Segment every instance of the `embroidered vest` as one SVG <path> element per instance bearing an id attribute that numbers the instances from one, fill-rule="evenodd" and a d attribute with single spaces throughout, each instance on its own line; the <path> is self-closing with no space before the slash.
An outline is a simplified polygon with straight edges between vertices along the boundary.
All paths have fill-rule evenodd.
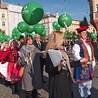
<path id="1" fill-rule="evenodd" d="M 77 82 L 84 82 L 90 80 L 92 80 L 92 78 L 94 75 L 92 67 L 93 66 L 89 64 L 87 65 L 86 63 L 86 66 L 81 66 L 75 67 L 74 72 L 74 77 Z M 79 41 L 77 41 L 76 44 L 78 44 L 80 47 L 80 56 L 82 57 L 86 57 L 84 56 L 83 45 L 82 47 L 83 43 Z M 87 55 L 88 55 L 88 54 L 87 53 Z"/>

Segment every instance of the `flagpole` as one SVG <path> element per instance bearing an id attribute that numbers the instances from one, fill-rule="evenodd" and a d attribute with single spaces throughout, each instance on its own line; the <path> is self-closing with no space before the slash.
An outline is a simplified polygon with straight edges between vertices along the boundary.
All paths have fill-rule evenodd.
<path id="1" fill-rule="evenodd" d="M 65 7 L 64 14 L 66 14 L 66 0 L 64 0 L 64 5 Z"/>
<path id="2" fill-rule="evenodd" d="M 66 0 L 64 0 L 64 4 L 65 8 L 64 14 L 66 15 Z M 64 23 L 65 27 L 65 31 L 68 31 L 68 28 L 65 22 Z"/>

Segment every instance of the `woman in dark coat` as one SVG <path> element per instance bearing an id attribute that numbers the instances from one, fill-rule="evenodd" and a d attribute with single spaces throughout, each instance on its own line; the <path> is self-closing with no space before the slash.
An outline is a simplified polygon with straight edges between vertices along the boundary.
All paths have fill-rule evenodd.
<path id="1" fill-rule="evenodd" d="M 68 56 L 65 52 L 62 45 L 63 43 L 63 33 L 60 31 L 54 31 L 49 37 L 49 41 L 46 48 L 46 65 L 48 70 L 49 76 L 49 98 L 73 98 L 72 82 L 73 80 L 74 82 L 72 75 L 72 73 L 70 65 Z M 74 68 L 75 66 L 80 64 L 80 62 L 85 62 L 88 60 L 84 58 L 79 61 L 75 62 L 73 62 L 71 64 Z"/>

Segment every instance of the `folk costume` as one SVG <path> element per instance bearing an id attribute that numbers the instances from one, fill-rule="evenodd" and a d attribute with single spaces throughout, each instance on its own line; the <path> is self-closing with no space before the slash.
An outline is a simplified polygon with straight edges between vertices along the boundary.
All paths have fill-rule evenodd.
<path id="1" fill-rule="evenodd" d="M 75 44 L 73 48 L 73 52 L 74 54 L 75 60 L 78 60 L 84 57 L 90 60 L 86 63 L 82 63 L 81 69 L 79 65 L 79 69 L 78 66 L 75 70 L 76 77 L 75 78 L 77 82 L 82 82 L 85 81 L 83 82 L 90 80 L 92 80 L 92 78 L 94 75 L 93 71 L 91 67 L 92 62 L 95 66 L 94 62 L 95 64 L 94 57 L 94 50 L 92 45 L 90 44 L 92 43 L 88 43 L 88 45 L 85 41 L 85 44 L 82 40 L 78 40 Z"/>
<path id="2" fill-rule="evenodd" d="M 18 53 L 16 49 L 14 48 L 15 49 L 8 48 L 3 54 L 0 58 L 1 62 L 1 64 L 3 64 L 7 65 L 7 75 L 6 73 L 5 78 L 9 81 L 18 80 L 19 79 L 13 72 L 14 66 L 16 63 L 18 59 Z"/>
<path id="3" fill-rule="evenodd" d="M 3 64 L 2 65 L 0 61 L 0 77 L 7 77 L 7 72 L 8 62 L 7 62 Z M 4 51 L 0 50 L 0 57 L 3 55 Z"/>
<path id="4" fill-rule="evenodd" d="M 74 77 L 76 81 L 78 84 L 78 89 L 81 96 L 81 98 L 91 98 L 91 94 L 90 90 L 92 86 L 92 79 L 94 76 L 93 70 L 93 66 L 95 66 L 94 50 L 92 44 L 90 42 L 86 41 L 85 41 L 81 39 L 81 40 L 76 41 L 76 42 L 73 47 L 72 49 L 72 53 L 74 57 L 75 62 L 76 61 L 82 59 L 80 58 L 84 58 L 88 59 L 88 62 L 84 63 L 81 64 L 83 65 L 74 68 Z M 86 29 L 89 27 L 85 26 L 83 26 L 77 29 L 78 33 L 80 33 L 84 31 L 86 32 Z"/>
<path id="5" fill-rule="evenodd" d="M 82 63 L 82 66 L 76 67 L 75 66 L 74 73 L 74 77 L 75 79 L 79 84 L 86 83 L 88 82 L 89 84 L 89 81 L 92 86 L 92 79 L 94 76 L 93 70 L 92 67 L 92 63 L 94 67 L 95 63 L 94 58 L 94 50 L 91 44 L 87 44 L 86 42 L 84 43 L 80 40 L 78 40 L 73 47 L 72 53 L 73 51 L 74 59 L 75 61 L 79 60 L 84 57 L 88 59 L 89 61 L 86 63 Z M 81 97 L 86 98 L 84 97 L 82 96 L 86 96 L 86 97 L 91 94 L 89 90 L 89 92 L 88 95 L 81 94 Z M 90 87 L 91 90 L 91 86 Z M 80 88 L 81 90 L 81 87 Z"/>
<path id="6" fill-rule="evenodd" d="M 68 56 L 63 49 L 62 51 L 61 51 L 57 49 L 55 50 L 51 50 L 53 49 L 49 50 L 48 51 L 46 57 L 46 65 L 49 75 L 49 98 L 73 98 L 73 92 L 72 81 L 73 81 L 71 68 L 70 66 L 71 64 L 73 68 L 74 67 L 78 65 L 81 65 L 80 61 L 72 62 L 70 64 Z M 60 69 L 62 70 L 58 71 L 58 65 L 61 63 L 59 62 L 63 59 L 65 59 L 67 63 L 67 66 L 62 68 Z"/>

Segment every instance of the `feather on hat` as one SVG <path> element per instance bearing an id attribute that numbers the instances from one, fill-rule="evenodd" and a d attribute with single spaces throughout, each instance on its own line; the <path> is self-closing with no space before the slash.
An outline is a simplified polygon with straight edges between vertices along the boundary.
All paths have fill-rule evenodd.
<path id="1" fill-rule="evenodd" d="M 88 29 L 88 23 L 86 17 L 84 17 L 84 20 L 80 22 L 79 26 L 80 24 L 80 27 L 76 29 L 78 33 L 82 33 L 80 32 L 85 31 Z"/>

